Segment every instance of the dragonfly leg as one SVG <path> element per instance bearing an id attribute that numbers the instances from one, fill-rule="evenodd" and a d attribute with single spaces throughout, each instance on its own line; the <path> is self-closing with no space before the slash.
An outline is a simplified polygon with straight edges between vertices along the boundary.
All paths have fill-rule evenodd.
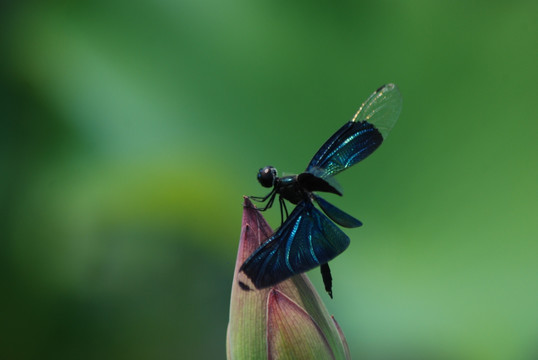
<path id="1" fill-rule="evenodd" d="M 284 221 L 284 216 L 283 218 L 284 211 L 286 215 L 286 219 L 289 215 L 288 212 L 284 199 L 281 197 L 279 197 L 279 201 L 281 217 L 281 225 L 282 225 Z"/>
<path id="2" fill-rule="evenodd" d="M 262 208 L 257 209 L 260 211 L 264 211 L 272 207 L 274 200 L 276 196 L 276 192 L 273 192 L 270 194 L 271 196 L 267 204 Z"/>
<path id="3" fill-rule="evenodd" d="M 271 197 L 275 193 L 275 189 L 273 187 L 273 190 L 265 196 L 264 197 L 252 196 L 248 197 L 251 199 L 258 202 L 264 202 Z"/>
<path id="4" fill-rule="evenodd" d="M 260 211 L 264 211 L 271 207 L 272 207 L 276 194 L 276 190 L 274 188 L 270 193 L 263 197 L 252 196 L 248 198 L 258 202 L 264 202 L 268 200 L 266 199 L 269 199 L 268 203 L 262 208 L 257 209 Z"/>

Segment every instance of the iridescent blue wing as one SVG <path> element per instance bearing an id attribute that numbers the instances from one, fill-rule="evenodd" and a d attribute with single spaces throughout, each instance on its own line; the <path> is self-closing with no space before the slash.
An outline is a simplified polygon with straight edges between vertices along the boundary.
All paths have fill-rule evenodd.
<path id="1" fill-rule="evenodd" d="M 361 106 L 351 121 L 347 123 L 325 142 L 312 159 L 305 171 L 323 179 L 331 177 L 364 159 L 379 147 L 397 121 L 402 105 L 402 97 L 396 85 L 392 84 L 387 84 L 376 90 Z"/>
<path id="2" fill-rule="evenodd" d="M 317 209 L 313 205 L 310 201 L 303 201 L 297 205 L 291 214 L 277 232 L 255 250 L 240 268 L 252 281 L 256 288 L 265 288 L 276 284 L 292 276 L 312 269 L 331 260 L 341 253 L 348 247 L 350 240 L 339 228 Z"/>
<path id="3" fill-rule="evenodd" d="M 314 194 L 312 194 L 314 198 L 320 207 L 327 216 L 332 220 L 338 224 L 345 227 L 351 228 L 358 227 L 362 226 L 362 222 L 348 214 L 339 209 L 322 198 Z"/>

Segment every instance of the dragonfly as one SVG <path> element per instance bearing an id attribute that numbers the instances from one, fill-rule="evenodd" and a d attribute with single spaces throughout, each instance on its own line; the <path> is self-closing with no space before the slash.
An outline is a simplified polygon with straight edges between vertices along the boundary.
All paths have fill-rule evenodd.
<path id="1" fill-rule="evenodd" d="M 399 117 L 402 105 L 402 98 L 397 85 L 387 84 L 378 88 L 361 106 L 350 121 L 345 124 L 328 139 L 315 154 L 304 172 L 297 175 L 278 177 L 278 171 L 272 166 L 266 166 L 258 171 L 257 178 L 262 187 L 273 188 L 266 196 L 250 198 L 266 205 L 258 209 L 264 211 L 272 207 L 277 195 L 281 213 L 281 226 L 246 259 L 240 269 L 252 282 L 257 289 L 273 286 L 293 276 L 310 270 L 319 266 L 326 291 L 332 299 L 332 277 L 328 262 L 343 252 L 350 245 L 350 239 L 336 224 L 346 228 L 354 228 L 362 225 L 361 221 L 346 213 L 322 198 L 315 192 L 325 192 L 342 196 L 342 192 L 333 177 L 342 171 L 365 159 L 377 149 L 386 138 Z M 287 210 L 285 200 L 296 205 L 290 215 Z M 249 288 L 246 284 L 240 283 L 242 288 Z M 314 203 L 318 205 L 321 211 L 316 208 Z M 287 217 L 284 221 L 284 211 Z"/>

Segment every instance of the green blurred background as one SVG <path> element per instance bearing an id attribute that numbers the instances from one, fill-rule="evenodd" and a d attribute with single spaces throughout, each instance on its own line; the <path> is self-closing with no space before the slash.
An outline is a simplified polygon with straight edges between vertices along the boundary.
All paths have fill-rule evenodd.
<path id="1" fill-rule="evenodd" d="M 224 359 L 230 288 L 240 230 L 242 195 L 265 195 L 255 178 L 258 168 L 269 164 L 286 173 L 301 172 L 320 145 L 351 116 L 372 91 L 388 81 L 398 84 L 405 100 L 402 115 L 385 144 L 367 160 L 338 177 L 346 196 L 325 198 L 365 222 L 363 227 L 346 231 L 353 241 L 349 249 L 332 263 L 335 300 L 323 293 L 318 270 L 310 275 L 346 334 L 354 359 L 538 359 L 538 172 L 537 161 L 538 3 L 534 1 L 367 1 L 96 1 L 19 1 L 0 5 L 0 67 L 1 115 L 0 189 L 1 351 L 5 359 Z M 270 224 L 279 225 L 278 207 L 266 213 Z"/>

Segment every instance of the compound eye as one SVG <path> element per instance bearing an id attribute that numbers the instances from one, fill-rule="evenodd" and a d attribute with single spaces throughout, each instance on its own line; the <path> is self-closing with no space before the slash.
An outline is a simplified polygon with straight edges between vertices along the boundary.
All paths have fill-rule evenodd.
<path id="1" fill-rule="evenodd" d="M 260 169 L 257 176 L 258 180 L 263 187 L 272 187 L 277 176 L 277 172 L 275 168 L 271 166 L 267 166 L 261 169 Z"/>

